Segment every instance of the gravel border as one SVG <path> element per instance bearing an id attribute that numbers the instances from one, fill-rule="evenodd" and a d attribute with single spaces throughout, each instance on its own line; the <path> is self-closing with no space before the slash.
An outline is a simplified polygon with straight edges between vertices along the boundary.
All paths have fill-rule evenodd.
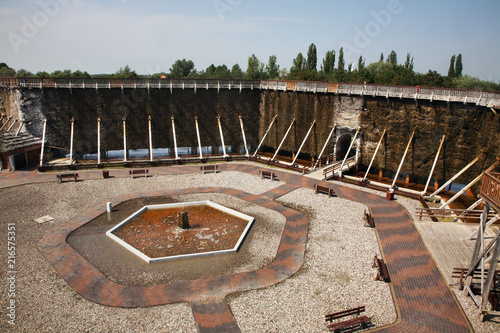
<path id="1" fill-rule="evenodd" d="M 145 178 L 113 178 L 105 180 L 88 180 L 76 183 L 39 183 L 0 189 L 1 227 L 6 231 L 8 223 L 14 223 L 16 228 L 16 326 L 8 325 L 3 317 L 0 323 L 0 331 L 25 332 L 39 331 L 46 332 L 197 332 L 190 306 L 186 304 L 176 304 L 140 309 L 128 309 L 105 307 L 83 299 L 68 286 L 41 255 L 36 248 L 38 241 L 55 227 L 99 203 L 124 193 L 209 186 L 220 186 L 238 189 L 254 194 L 260 194 L 283 184 L 260 179 L 256 176 L 235 172 L 226 172 L 215 174 L 164 175 Z M 326 331 L 322 316 L 328 312 L 365 304 L 375 326 L 392 323 L 396 318 L 389 285 L 373 280 L 376 270 L 371 268 L 372 256 L 380 251 L 373 229 L 363 227 L 362 214 L 366 206 L 355 202 L 313 194 L 312 190 L 300 188 L 277 200 L 300 210 L 311 220 L 304 265 L 294 276 L 272 287 L 231 295 L 228 300 L 242 332 L 301 332 Z M 477 318 L 477 310 L 469 297 L 464 297 L 454 289 L 476 332 L 490 332 L 498 330 L 498 320 L 494 318 L 482 324 Z M 6 268 L 1 273 L 2 284 L 0 306 L 4 317 L 7 304 L 8 285 L 5 278 Z M 412 217 L 420 202 L 397 196 L 398 202 L 405 206 Z M 342 183 L 334 183 L 384 196 L 381 192 Z M 54 220 L 40 224 L 32 220 L 45 215 L 53 216 Z M 7 247 L 1 246 L 0 255 L 6 263 Z"/>

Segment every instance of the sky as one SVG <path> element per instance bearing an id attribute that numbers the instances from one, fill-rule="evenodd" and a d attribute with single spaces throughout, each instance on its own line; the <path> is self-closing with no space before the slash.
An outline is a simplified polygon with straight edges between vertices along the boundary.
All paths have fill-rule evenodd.
<path id="1" fill-rule="evenodd" d="M 0 0 L 0 60 L 16 70 L 23 68 L 35 73 L 39 71 L 51 72 L 65 69 L 86 71 L 92 74 L 113 73 L 126 65 L 140 74 L 166 73 L 177 59 L 193 60 L 196 70 L 205 70 L 210 64 L 231 66 L 237 63 L 245 71 L 250 55 L 255 54 L 261 62 L 266 63 L 271 55 L 276 55 L 279 67 L 290 69 L 293 60 L 300 51 L 306 56 L 310 43 L 316 44 L 318 55 L 318 67 L 327 51 L 344 49 L 346 63 L 356 63 L 360 55 L 366 59 L 366 64 L 378 61 L 382 52 L 385 57 L 393 50 L 397 52 L 399 63 L 404 63 L 408 52 L 414 57 L 415 71 L 424 73 L 431 69 L 447 76 L 451 56 L 462 53 L 463 73 L 489 81 L 499 82 L 500 28 L 498 24 L 500 1 L 496 0 L 302 0 L 102 0 Z"/>

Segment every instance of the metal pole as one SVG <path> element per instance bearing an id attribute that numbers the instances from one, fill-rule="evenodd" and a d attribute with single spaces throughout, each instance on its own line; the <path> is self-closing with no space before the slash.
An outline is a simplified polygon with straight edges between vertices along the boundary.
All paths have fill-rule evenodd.
<path id="1" fill-rule="evenodd" d="M 153 161 L 153 156 L 152 139 L 152 130 L 151 117 L 149 114 L 148 118 L 149 132 L 149 147 L 150 161 Z"/>
<path id="2" fill-rule="evenodd" d="M 45 145 L 46 127 L 47 120 L 45 117 L 43 127 L 42 139 L 41 146 L 40 159 L 39 166 L 41 167 L 43 164 L 44 144 Z"/>
<path id="3" fill-rule="evenodd" d="M 175 125 L 174 121 L 174 117 L 173 116 L 171 117 L 172 127 L 173 135 L 174 145 L 175 159 L 179 159 L 178 152 L 176 137 Z"/>
<path id="4" fill-rule="evenodd" d="M 123 137 L 124 153 L 123 162 L 126 162 L 127 160 L 127 148 L 126 131 L 126 119 L 124 116 L 123 121 Z"/>
<path id="5" fill-rule="evenodd" d="M 375 151 L 364 177 L 362 181 L 363 182 L 365 182 L 371 168 L 375 158 L 382 143 L 384 137 L 386 133 L 386 129 L 384 129 L 383 133 L 378 143 Z"/>
<path id="6" fill-rule="evenodd" d="M 286 131 L 285 135 L 279 145 L 276 151 L 271 160 L 272 161 L 274 160 L 278 153 L 281 148 L 281 147 L 289 133 L 295 121 L 295 118 L 294 118 L 291 123 L 287 131 Z"/>
<path id="7" fill-rule="evenodd" d="M 433 173 L 439 157 L 440 153 L 441 150 L 446 136 L 444 134 L 441 141 L 433 163 L 427 182 L 423 191 L 422 194 L 426 194 L 429 184 L 431 180 L 432 176 Z"/>
<path id="8" fill-rule="evenodd" d="M 474 164 L 475 164 L 484 153 L 484 151 L 480 151 L 482 152 L 472 161 L 455 175 L 448 181 L 440 187 L 440 188 L 430 195 L 431 197 L 435 195 L 440 192 L 450 184 L 463 173 Z"/>
<path id="9" fill-rule="evenodd" d="M 218 125 L 221 139 L 221 141 L 223 149 L 223 156 L 224 158 L 227 157 L 225 145 L 224 140 L 221 124 L 220 120 L 220 116 L 217 116 Z"/>
<path id="10" fill-rule="evenodd" d="M 101 159 L 100 134 L 100 117 L 98 117 L 97 120 L 97 163 L 100 164 L 101 164 Z"/>
<path id="11" fill-rule="evenodd" d="M 269 126 L 260 142 L 257 148 L 252 156 L 253 157 L 255 157 L 258 151 L 265 139 L 272 126 L 275 121 L 277 117 L 277 115 L 275 115 L 272 120 Z"/>
<path id="12" fill-rule="evenodd" d="M 323 155 L 324 151 L 326 148 L 336 127 L 336 124 L 334 124 L 331 131 L 330 132 L 320 153 L 313 169 L 317 168 L 321 160 L 321 156 Z"/>
<path id="13" fill-rule="evenodd" d="M 295 156 L 295 157 L 292 162 L 292 165 L 294 165 L 296 160 L 297 159 L 299 154 L 309 135 L 312 129 L 315 124 L 316 120 L 314 120 L 309 129 L 304 139 Z"/>
<path id="14" fill-rule="evenodd" d="M 203 159 L 202 150 L 202 148 L 200 136 L 198 122 L 198 117 L 196 116 L 193 118 L 195 119 L 195 123 L 197 135 L 198 143 L 199 147 L 200 159 Z"/>
<path id="15" fill-rule="evenodd" d="M 414 135 L 415 131 L 414 130 L 411 136 L 400 163 L 396 174 L 393 182 L 391 186 L 391 189 L 393 189 L 395 185 L 401 169 L 408 151 L 413 140 Z"/>
<path id="16" fill-rule="evenodd" d="M 453 197 L 448 200 L 447 202 L 443 203 L 439 209 L 443 209 L 445 206 L 450 204 L 454 201 L 464 193 L 471 187 L 480 180 L 483 176 L 483 174 L 481 174 L 477 177 L 462 189 L 456 193 Z M 500 164 L 500 157 L 495 163 L 486 170 L 483 172 L 489 172 L 495 168 L 496 166 Z"/>
<path id="17" fill-rule="evenodd" d="M 358 127 L 356 131 L 355 135 L 351 141 L 349 148 L 341 164 L 339 171 L 339 176 L 342 177 L 342 173 L 343 167 L 346 161 L 354 143 L 358 134 L 360 130 L 360 127 Z"/>
<path id="18" fill-rule="evenodd" d="M 71 121 L 71 126 L 70 143 L 70 150 L 69 165 L 71 165 L 73 160 L 73 148 L 74 130 L 74 117 L 72 117 L 70 121 Z"/>
<path id="19" fill-rule="evenodd" d="M 242 133 L 242 135 L 244 143 L 245 151 L 246 152 L 245 156 L 248 157 L 249 157 L 249 154 L 246 139 L 242 117 L 243 116 L 239 116 L 240 125 Z"/>

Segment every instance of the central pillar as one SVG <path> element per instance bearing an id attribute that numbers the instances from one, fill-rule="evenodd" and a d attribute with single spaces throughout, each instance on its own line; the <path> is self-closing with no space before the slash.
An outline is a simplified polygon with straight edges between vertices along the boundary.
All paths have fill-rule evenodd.
<path id="1" fill-rule="evenodd" d="M 179 228 L 183 229 L 187 229 L 189 228 L 189 224 L 188 213 L 185 211 L 181 211 L 178 216 L 178 224 Z"/>

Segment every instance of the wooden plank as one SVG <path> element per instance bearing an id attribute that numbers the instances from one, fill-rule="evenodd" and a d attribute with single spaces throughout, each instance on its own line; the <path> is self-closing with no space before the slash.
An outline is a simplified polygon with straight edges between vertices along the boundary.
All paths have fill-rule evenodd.
<path id="1" fill-rule="evenodd" d="M 448 283 L 453 285 L 458 283 L 458 279 L 452 279 L 451 274 L 454 267 L 467 267 L 471 261 L 475 240 L 465 241 L 464 239 L 473 232 L 478 230 L 479 225 L 467 224 L 432 222 L 420 222 L 414 224 L 420 233 L 424 242 L 431 253 L 443 276 Z M 489 228 L 487 228 L 486 237 L 493 237 L 496 233 Z M 488 239 L 485 240 L 488 244 Z"/>

